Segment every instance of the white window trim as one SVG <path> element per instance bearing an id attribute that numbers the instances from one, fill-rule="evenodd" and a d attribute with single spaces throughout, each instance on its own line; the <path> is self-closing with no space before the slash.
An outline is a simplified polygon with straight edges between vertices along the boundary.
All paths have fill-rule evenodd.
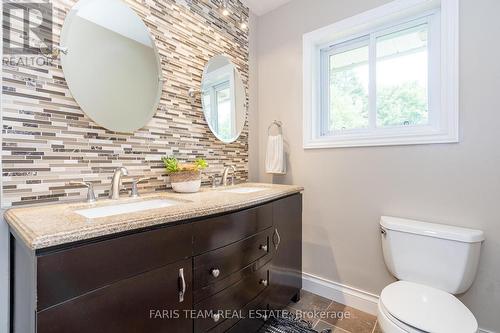
<path id="1" fill-rule="evenodd" d="M 348 147 L 445 143 L 459 142 L 459 40 L 458 36 L 459 24 L 459 0 L 395 0 L 395 1 L 306 34 L 303 37 L 303 145 L 305 149 Z M 405 127 L 398 131 L 391 130 L 384 134 L 360 136 L 362 135 L 323 136 L 319 135 L 320 124 L 319 119 L 321 104 L 320 50 L 328 43 L 344 40 L 364 31 L 404 18 L 411 17 L 429 10 L 435 10 L 440 8 L 440 26 L 441 30 L 440 53 L 441 64 L 440 77 L 440 101 L 439 109 L 440 121 L 439 128 L 423 127 L 419 130 L 415 128 L 408 132 Z M 429 84 L 435 84 L 430 80 Z"/>

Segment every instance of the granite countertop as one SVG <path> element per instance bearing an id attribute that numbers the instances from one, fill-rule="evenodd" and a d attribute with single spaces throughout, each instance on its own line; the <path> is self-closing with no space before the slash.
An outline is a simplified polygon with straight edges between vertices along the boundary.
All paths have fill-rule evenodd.
<path id="1" fill-rule="evenodd" d="M 182 194 L 170 192 L 143 194 L 140 198 L 131 198 L 124 196 L 119 200 L 102 199 L 92 204 L 82 202 L 74 203 L 66 203 L 13 208 L 6 211 L 4 216 L 12 231 L 30 250 L 37 250 L 49 247 L 98 237 L 147 227 L 238 210 L 253 206 L 282 197 L 303 191 L 302 187 L 297 186 L 253 183 L 245 183 L 240 185 L 217 189 L 203 188 L 200 192 L 189 194 Z M 180 202 L 175 205 L 163 208 L 158 208 L 130 213 L 90 219 L 76 213 L 76 210 L 149 200 L 155 199 L 170 199 Z M 262 187 L 266 190 L 249 193 L 228 193 L 223 190 L 238 187 Z"/>

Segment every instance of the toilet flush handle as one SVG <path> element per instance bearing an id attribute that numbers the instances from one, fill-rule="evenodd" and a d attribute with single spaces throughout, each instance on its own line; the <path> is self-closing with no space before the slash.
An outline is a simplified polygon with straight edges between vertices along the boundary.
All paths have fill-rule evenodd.
<path id="1" fill-rule="evenodd" d="M 387 234 L 387 232 L 384 228 L 380 227 L 380 233 L 385 237 Z"/>

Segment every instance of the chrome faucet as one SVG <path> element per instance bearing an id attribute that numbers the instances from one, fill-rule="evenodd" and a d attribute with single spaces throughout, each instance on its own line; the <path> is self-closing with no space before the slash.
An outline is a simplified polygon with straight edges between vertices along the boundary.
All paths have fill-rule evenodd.
<path id="1" fill-rule="evenodd" d="M 112 180 L 109 196 L 110 199 L 119 199 L 120 197 L 121 181 L 122 176 L 126 176 L 128 175 L 128 171 L 125 167 L 120 167 L 115 170 Z"/>
<path id="2" fill-rule="evenodd" d="M 236 184 L 235 183 L 236 168 L 232 165 L 225 167 L 222 175 L 221 182 L 221 186 L 227 186 L 228 184 L 227 178 L 228 176 L 229 170 L 232 169 L 233 173 L 231 184 L 232 185 Z"/>
<path id="3" fill-rule="evenodd" d="M 72 181 L 68 184 L 70 185 L 79 186 L 84 186 L 88 188 L 87 195 L 87 203 L 93 203 L 97 200 L 95 195 L 94 190 L 93 183 L 91 182 L 76 181 Z"/>
<path id="4" fill-rule="evenodd" d="M 151 177 L 142 177 L 144 178 L 134 179 L 133 178 L 131 191 L 130 196 L 130 197 L 134 198 L 138 198 L 140 196 L 138 188 L 138 184 L 140 183 L 151 179 Z"/>

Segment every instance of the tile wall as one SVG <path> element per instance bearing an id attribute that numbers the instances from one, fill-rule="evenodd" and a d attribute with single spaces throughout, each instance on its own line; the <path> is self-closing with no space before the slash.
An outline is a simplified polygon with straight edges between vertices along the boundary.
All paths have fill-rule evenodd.
<path id="1" fill-rule="evenodd" d="M 184 160 L 191 160 L 197 157 L 205 157 L 211 165 L 204 178 L 210 173 L 220 172 L 224 165 L 231 164 L 237 166 L 238 181 L 246 180 L 248 175 L 248 126 L 246 125 L 240 138 L 232 144 L 225 144 L 217 140 L 210 131 L 203 116 L 200 101 L 190 99 L 187 94 L 189 87 L 199 87 L 204 66 L 212 56 L 223 53 L 229 56 L 238 68 L 248 87 L 248 32 L 240 30 L 238 21 L 241 14 L 248 19 L 248 10 L 238 0 L 230 1 L 232 14 L 228 19 L 219 13 L 219 0 L 126 0 L 145 22 L 155 38 L 162 62 L 163 74 L 167 78 L 158 110 L 153 119 L 143 128 L 131 135 L 107 131 L 86 117 L 73 98 L 66 84 L 59 60 L 54 61 L 52 65 L 20 65 L 4 64 L 2 101 L 3 141 L 2 156 L 3 180 L 2 207 L 47 202 L 53 202 L 85 198 L 85 190 L 67 184 L 75 180 L 95 182 L 96 194 L 106 196 L 113 170 L 121 166 L 127 167 L 131 175 L 150 176 L 151 180 L 141 186 L 141 191 L 164 191 L 169 185 L 160 157 L 173 154 Z M 66 14 L 76 1 L 70 0 L 53 0 L 53 38 L 58 45 L 61 28 Z M 130 187 L 130 182 L 125 180 L 125 187 Z"/>

